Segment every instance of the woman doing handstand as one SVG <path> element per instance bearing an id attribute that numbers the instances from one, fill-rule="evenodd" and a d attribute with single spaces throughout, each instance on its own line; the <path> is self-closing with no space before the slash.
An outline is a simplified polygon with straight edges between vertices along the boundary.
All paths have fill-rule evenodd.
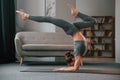
<path id="1" fill-rule="evenodd" d="M 68 22 L 61 19 L 51 18 L 53 17 L 39 16 L 31 16 L 28 14 L 17 10 L 16 12 L 21 16 L 23 20 L 27 20 L 27 19 L 39 22 L 44 22 L 51 23 L 63 29 L 66 33 L 67 34 L 72 36 L 73 37 L 74 45 L 74 51 L 72 55 L 70 52 L 68 52 L 65 54 L 65 58 L 69 67 L 57 68 L 54 69 L 54 71 L 75 71 L 79 70 L 79 68 L 83 63 L 82 56 L 85 51 L 86 45 L 86 39 L 80 31 L 80 29 L 86 28 L 94 25 L 95 24 L 95 20 L 91 17 L 82 13 L 77 11 L 73 6 L 74 5 L 68 4 L 67 5 L 70 9 L 71 10 L 71 14 L 72 16 L 76 16 L 84 20 L 82 21 L 84 22 L 78 22 L 72 23 L 72 24 Z"/>

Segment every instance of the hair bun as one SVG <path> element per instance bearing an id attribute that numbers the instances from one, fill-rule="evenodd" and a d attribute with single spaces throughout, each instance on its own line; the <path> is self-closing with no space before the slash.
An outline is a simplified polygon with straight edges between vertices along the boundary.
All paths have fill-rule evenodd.
<path id="1" fill-rule="evenodd" d="M 70 50 L 69 52 L 68 50 L 65 54 L 66 56 L 70 56 L 71 54 Z"/>
<path id="2" fill-rule="evenodd" d="M 71 63 L 72 62 L 72 58 L 74 58 L 74 55 L 69 51 L 68 50 L 65 54 L 65 59 L 67 63 Z"/>

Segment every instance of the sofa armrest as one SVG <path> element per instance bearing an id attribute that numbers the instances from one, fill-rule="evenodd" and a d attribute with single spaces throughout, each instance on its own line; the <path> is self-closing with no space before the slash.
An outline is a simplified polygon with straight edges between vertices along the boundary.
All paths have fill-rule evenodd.
<path id="1" fill-rule="evenodd" d="M 20 38 L 16 35 L 15 40 L 14 38 L 16 52 L 19 57 L 21 56 L 22 52 L 22 42 Z"/>

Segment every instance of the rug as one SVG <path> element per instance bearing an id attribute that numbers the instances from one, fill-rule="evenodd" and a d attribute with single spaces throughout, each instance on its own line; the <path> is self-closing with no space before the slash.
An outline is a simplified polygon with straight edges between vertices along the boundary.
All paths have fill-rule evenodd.
<path id="1" fill-rule="evenodd" d="M 116 75 L 120 75 L 120 64 L 116 64 L 104 63 L 90 63 L 88 64 L 84 64 L 84 66 L 81 66 L 79 70 L 80 71 L 74 72 L 67 72 L 53 71 L 53 69 L 57 67 L 57 68 L 62 67 L 66 67 L 64 66 L 60 66 L 56 65 L 58 66 L 53 65 L 49 66 L 49 65 L 44 66 L 42 65 L 30 66 L 32 65 L 26 66 L 22 66 L 22 69 L 21 67 L 20 72 L 40 72 L 44 73 L 42 72 L 46 73 L 44 72 L 49 73 L 54 73 L 52 72 L 57 73 L 86 73 L 101 74 L 109 74 Z"/>
<path id="2" fill-rule="evenodd" d="M 102 69 L 104 70 L 100 69 L 102 70 L 98 69 L 80 69 L 79 71 L 75 72 L 64 72 L 58 71 L 54 71 L 51 69 L 30 69 L 30 68 L 26 70 L 22 70 L 19 72 L 40 72 L 53 73 L 53 72 L 56 73 L 87 73 L 100 74 L 109 74 L 116 75 L 120 75 L 120 70 L 110 70 L 106 69 L 108 70 Z"/>

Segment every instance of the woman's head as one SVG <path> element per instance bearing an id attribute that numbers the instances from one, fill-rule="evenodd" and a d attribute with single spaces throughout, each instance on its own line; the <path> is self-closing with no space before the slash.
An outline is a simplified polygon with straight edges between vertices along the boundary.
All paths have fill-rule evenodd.
<path id="1" fill-rule="evenodd" d="M 73 53 L 72 55 L 70 51 L 67 51 L 65 54 L 65 59 L 67 63 L 67 65 L 72 66 L 74 65 L 75 59 Z"/>

